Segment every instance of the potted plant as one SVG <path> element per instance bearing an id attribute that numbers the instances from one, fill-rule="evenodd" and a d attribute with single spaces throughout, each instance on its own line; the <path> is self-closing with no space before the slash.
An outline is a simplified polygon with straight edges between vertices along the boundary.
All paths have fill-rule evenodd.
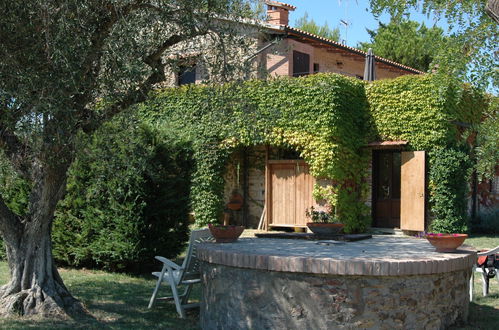
<path id="1" fill-rule="evenodd" d="M 423 233 L 419 236 L 425 238 L 429 241 L 430 245 L 431 244 L 435 247 L 437 252 L 455 252 L 458 247 L 462 245 L 465 240 L 468 236 L 467 234 L 447 233 Z"/>
<path id="2" fill-rule="evenodd" d="M 314 234 L 319 235 L 331 235 L 340 233 L 344 226 L 339 220 L 339 219 L 330 213 L 325 211 L 317 211 L 313 206 L 306 210 L 306 215 L 312 222 L 307 222 L 307 226 Z"/>
<path id="3" fill-rule="evenodd" d="M 208 226 L 211 233 L 217 243 L 227 243 L 234 242 L 237 240 L 244 230 L 244 226 L 228 225 L 223 225 L 209 224 Z"/>

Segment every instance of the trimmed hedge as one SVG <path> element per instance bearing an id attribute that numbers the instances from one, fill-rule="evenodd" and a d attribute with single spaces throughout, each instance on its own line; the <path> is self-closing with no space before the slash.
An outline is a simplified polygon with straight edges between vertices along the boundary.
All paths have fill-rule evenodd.
<path id="1" fill-rule="evenodd" d="M 53 230 L 53 252 L 57 261 L 73 266 L 97 267 L 111 270 L 144 271 L 153 263 L 155 254 L 173 258 L 181 251 L 188 237 L 189 187 L 192 163 L 188 146 L 173 141 L 168 136 L 162 135 L 132 118 L 120 117 L 105 126 L 90 138 L 85 148 L 80 151 L 75 162 L 70 169 L 66 197 L 58 205 Z"/>

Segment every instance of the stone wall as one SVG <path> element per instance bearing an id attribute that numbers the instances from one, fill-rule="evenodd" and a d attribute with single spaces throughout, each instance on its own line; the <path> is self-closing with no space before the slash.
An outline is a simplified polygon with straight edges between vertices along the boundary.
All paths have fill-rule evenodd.
<path id="1" fill-rule="evenodd" d="M 462 270 L 444 273 L 425 275 L 395 276 L 348 276 L 277 272 L 225 266 L 203 262 L 202 267 L 203 296 L 201 308 L 201 325 L 203 329 L 407 329 L 443 329 L 453 324 L 466 321 L 468 316 L 468 290 L 470 270 Z"/>
<path id="2" fill-rule="evenodd" d="M 247 213 L 246 228 L 256 228 L 260 220 L 265 202 L 265 149 L 264 145 L 245 149 L 248 167 L 248 195 L 244 196 L 244 154 L 244 150 L 234 152 L 228 161 L 224 177 L 225 182 L 224 193 L 224 199 L 226 203 L 230 200 L 231 194 L 235 191 L 242 195 L 246 204 L 248 215 Z M 243 209 L 239 211 L 228 211 L 231 218 L 231 224 L 236 224 L 240 225 L 244 224 L 243 217 Z"/>

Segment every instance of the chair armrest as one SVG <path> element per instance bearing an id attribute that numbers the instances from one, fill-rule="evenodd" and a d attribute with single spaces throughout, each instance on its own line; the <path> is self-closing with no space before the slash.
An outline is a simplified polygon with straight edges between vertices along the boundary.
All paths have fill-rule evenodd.
<path id="1" fill-rule="evenodd" d="M 485 256 L 487 255 L 499 253 L 499 246 L 495 247 L 494 249 L 490 250 L 477 253 L 478 256 Z"/>
<path id="2" fill-rule="evenodd" d="M 176 270 L 178 270 L 182 269 L 182 267 L 168 259 L 164 257 L 159 256 L 155 256 L 155 260 L 156 259 L 160 261 L 170 267 Z"/>

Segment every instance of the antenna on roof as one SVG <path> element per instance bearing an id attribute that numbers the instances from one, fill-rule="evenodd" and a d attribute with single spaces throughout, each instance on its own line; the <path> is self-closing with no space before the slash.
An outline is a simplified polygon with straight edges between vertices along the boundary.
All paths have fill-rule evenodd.
<path id="1" fill-rule="evenodd" d="M 348 28 L 350 24 L 351 23 L 346 20 L 342 19 L 340 20 L 340 24 L 344 27 L 345 31 L 345 38 L 341 40 L 342 44 L 346 45 L 346 44 L 348 37 Z"/>
<path id="2" fill-rule="evenodd" d="M 340 24 L 344 27 L 345 31 L 344 33 L 345 35 L 344 39 L 342 39 L 341 43 L 345 45 L 346 45 L 348 38 L 348 29 L 351 24 L 351 23 L 348 19 L 348 9 L 349 1 L 347 0 L 345 6 L 345 10 L 344 19 L 340 19 Z M 339 6 L 341 6 L 341 0 L 339 0 Z"/>

